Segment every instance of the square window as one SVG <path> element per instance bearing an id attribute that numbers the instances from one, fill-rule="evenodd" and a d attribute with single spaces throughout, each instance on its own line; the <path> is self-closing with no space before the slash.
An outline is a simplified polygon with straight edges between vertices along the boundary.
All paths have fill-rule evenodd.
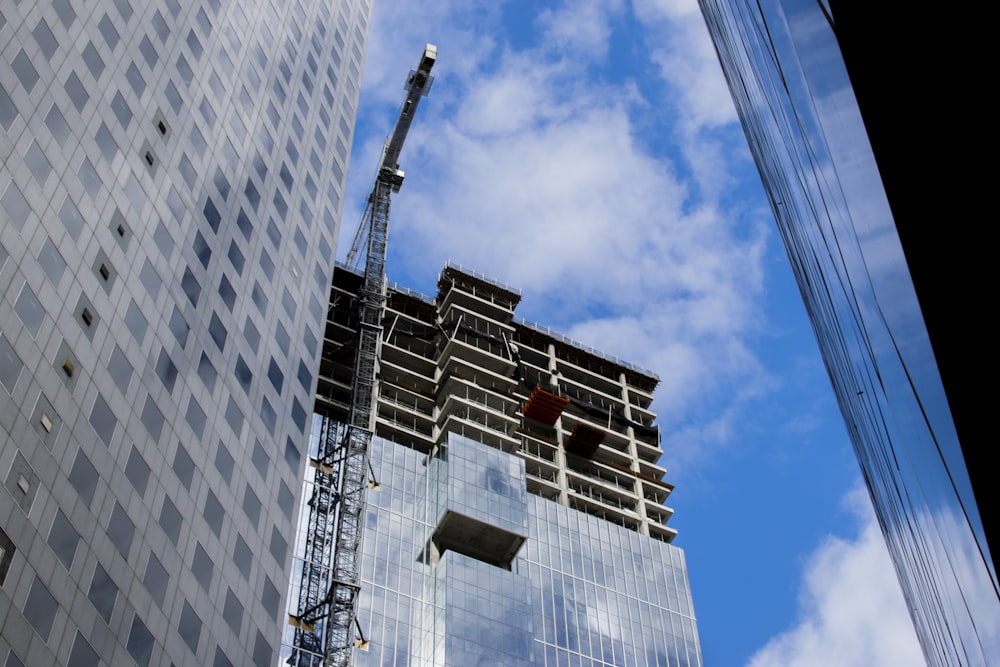
<path id="1" fill-rule="evenodd" d="M 148 325 L 146 320 L 135 301 L 131 300 L 125 315 L 125 322 L 134 339 L 141 345 L 144 339 L 145 333 Z"/>
<path id="2" fill-rule="evenodd" d="M 89 99 L 89 94 L 77 75 L 75 71 L 71 71 L 64 85 L 65 90 L 76 108 L 78 112 L 82 112 Z"/>
<path id="3" fill-rule="evenodd" d="M 117 586 L 99 562 L 95 568 L 88 594 L 88 598 L 106 623 L 110 623 L 118 592 Z"/>
<path id="4" fill-rule="evenodd" d="M 237 274 L 242 275 L 243 270 L 245 263 L 245 259 L 234 239 L 230 244 L 229 250 L 227 255 L 230 262 L 236 270 Z"/>
<path id="5" fill-rule="evenodd" d="M 214 563 L 200 543 L 196 543 L 196 547 L 191 566 L 191 570 L 198 582 L 206 592 L 210 592 L 211 583 L 214 572 Z"/>
<path id="6" fill-rule="evenodd" d="M 202 621 L 185 599 L 178 625 L 178 633 L 188 646 L 193 653 L 197 654 L 202 626 Z"/>
<path id="7" fill-rule="evenodd" d="M 179 479 L 186 489 L 190 490 L 193 479 L 195 467 L 194 463 L 190 456 L 182 445 L 178 444 L 178 447 L 176 451 L 172 468 Z"/>
<path id="8" fill-rule="evenodd" d="M 260 333 L 250 318 L 249 315 L 245 321 L 243 334 L 245 339 L 255 354 L 258 350 L 260 339 Z"/>
<path id="9" fill-rule="evenodd" d="M 22 86 L 27 93 L 31 93 L 39 78 L 37 71 L 22 47 L 16 55 L 11 63 L 12 67 Z"/>
<path id="10" fill-rule="evenodd" d="M 172 393 L 178 374 L 177 368 L 170 358 L 165 349 L 161 348 L 155 367 L 156 373 L 168 393 Z"/>
<path id="11" fill-rule="evenodd" d="M 48 537 L 47 543 L 67 570 L 71 569 L 80 537 L 72 524 L 61 509 L 57 509 Z"/>
<path id="12" fill-rule="evenodd" d="M 15 312 L 25 327 L 33 338 L 37 337 L 44 319 L 45 313 L 40 302 L 26 282 L 23 285 L 14 307 Z"/>
<path id="13" fill-rule="evenodd" d="M 99 79 L 105 68 L 105 64 L 93 43 L 89 41 L 83 51 L 83 60 L 95 80 Z"/>
<path id="14" fill-rule="evenodd" d="M 237 540 L 234 549 L 232 558 L 239 571 L 243 574 L 244 578 L 249 579 L 252 562 L 252 552 L 247 544 L 240 534 L 237 534 Z"/>
<path id="15" fill-rule="evenodd" d="M 238 355 L 234 371 L 234 374 L 244 391 L 248 394 L 253 378 L 253 374 L 248 365 L 243 358 L 242 355 Z"/>
<path id="16" fill-rule="evenodd" d="M 220 351 L 224 351 L 228 333 L 220 318 L 213 312 L 209 325 L 209 331 L 210 335 Z"/>
<path id="17" fill-rule="evenodd" d="M 150 395 L 147 393 L 146 400 L 141 415 L 141 420 L 146 429 L 155 442 L 160 440 L 165 420 L 162 413 Z"/>
<path id="18" fill-rule="evenodd" d="M 229 311 L 232 312 L 235 306 L 236 292 L 226 275 L 222 275 L 218 291 L 224 303 Z"/>
<path id="19" fill-rule="evenodd" d="M 214 387 L 217 376 L 217 372 L 206 354 L 203 352 L 200 358 L 198 368 L 198 375 L 210 392 L 214 390 Z"/>
<path id="20" fill-rule="evenodd" d="M 133 369 L 122 350 L 119 346 L 115 346 L 108 364 L 108 368 L 114 381 L 123 395 L 127 394 L 128 389 L 133 372 Z"/>
<path id="21" fill-rule="evenodd" d="M 65 118 L 56 104 L 53 104 L 50 109 L 46 117 L 45 122 L 50 133 L 56 141 L 59 146 L 63 147 L 71 132 Z"/>
<path id="22" fill-rule="evenodd" d="M 191 270 L 186 266 L 182 278 L 181 286 L 187 297 L 193 306 L 197 307 L 200 296 L 201 287 Z"/>
<path id="23" fill-rule="evenodd" d="M 144 496 L 150 475 L 151 469 L 136 447 L 133 445 L 126 465 L 125 472 L 127 478 L 140 496 Z"/>
<path id="24" fill-rule="evenodd" d="M 140 667 L 148 667 L 150 663 L 155 642 L 154 638 L 146 626 L 141 620 L 138 615 L 134 615 L 126 646 L 128 652 Z"/>
<path id="25" fill-rule="evenodd" d="M 241 436 L 244 419 L 244 415 L 234 400 L 230 397 L 228 400 L 225 416 L 227 422 L 233 431 L 237 436 Z"/>
<path id="26" fill-rule="evenodd" d="M 90 506 L 94 496 L 97 487 L 98 475 L 96 469 L 82 450 L 79 449 L 69 476 L 69 482 L 78 493 L 86 506 Z"/>
<path id="27" fill-rule="evenodd" d="M 273 621 L 277 621 L 280 602 L 280 594 L 275 586 L 272 582 L 269 577 L 265 576 L 265 581 L 261 591 L 261 595 L 260 599 L 263 607 L 270 615 Z"/>
<path id="28" fill-rule="evenodd" d="M 143 577 L 143 584 L 159 607 L 163 608 L 165 597 L 169 582 L 169 575 L 156 555 L 151 552 L 148 558 L 144 576 Z"/>
<path id="29" fill-rule="evenodd" d="M 0 333 L 0 382 L 7 391 L 9 393 L 13 394 L 16 383 L 23 368 L 23 363 L 10 344 L 4 335 Z"/>
<path id="30" fill-rule="evenodd" d="M 122 556 L 127 561 L 134 535 L 135 527 L 133 523 L 122 506 L 116 502 L 110 518 L 106 532 L 117 549 Z"/>
<path id="31" fill-rule="evenodd" d="M 195 238 L 192 245 L 196 257 L 205 269 L 208 267 L 212 252 L 208 243 L 204 237 L 200 232 L 196 232 Z"/>
<path id="32" fill-rule="evenodd" d="M 225 515 L 225 512 L 221 503 L 213 492 L 209 490 L 206 499 L 203 511 L 203 515 L 212 531 L 217 537 L 221 536 L 222 526 Z"/>
<path id="33" fill-rule="evenodd" d="M 215 459 L 215 466 L 227 484 L 232 484 L 232 477 L 234 466 L 234 460 L 232 456 L 226 448 L 221 439 L 218 444 Z"/>
<path id="34" fill-rule="evenodd" d="M 244 609 L 238 598 L 230 588 L 227 592 L 223 613 L 223 618 L 237 636 L 239 636 L 241 627 Z"/>
<path id="35" fill-rule="evenodd" d="M 258 497 L 252 490 L 248 484 L 245 488 L 242 507 L 254 528 L 258 528 L 261 509 L 261 503 Z"/>
<path id="36" fill-rule="evenodd" d="M 294 501 L 294 497 L 288 487 L 282 480 L 279 485 L 279 489 L 277 502 L 279 507 L 286 518 L 291 519 L 293 513 Z"/>
<path id="37" fill-rule="evenodd" d="M 97 394 L 91 412 L 89 420 L 91 424 L 94 428 L 101 440 L 106 446 L 110 446 L 117 424 L 117 419 L 110 407 L 100 394 Z"/>
<path id="38" fill-rule="evenodd" d="M 274 358 L 272 357 L 269 364 L 267 376 L 272 385 L 280 396 L 283 387 L 283 374 Z"/>
<path id="39" fill-rule="evenodd" d="M 207 422 L 207 418 L 205 413 L 201 408 L 194 396 L 190 396 L 185 418 L 187 422 L 191 427 L 198 439 L 203 437 L 205 427 Z"/>
<path id="40" fill-rule="evenodd" d="M 117 30 L 107 14 L 105 14 L 99 24 L 98 27 L 103 37 L 109 48 L 113 51 L 121 39 Z"/>
<path id="41" fill-rule="evenodd" d="M 66 667 L 98 667 L 100 663 L 100 659 L 97 653 L 79 630 L 77 630 L 73 646 Z"/>
<path id="42" fill-rule="evenodd" d="M 164 496 L 164 498 L 159 519 L 159 523 L 168 537 L 175 546 L 177 546 L 180 532 L 183 522 L 182 516 L 168 496 Z"/>
<path id="43" fill-rule="evenodd" d="M 40 251 L 37 258 L 45 273 L 54 287 L 58 288 L 61 279 L 66 267 L 65 261 L 53 243 L 51 238 L 47 238 L 45 243 Z"/>
<path id="44" fill-rule="evenodd" d="M 173 308 L 169 323 L 170 330 L 182 349 L 186 346 L 190 330 L 190 327 L 175 304 Z"/>
<path id="45" fill-rule="evenodd" d="M 23 610 L 23 615 L 35 631 L 44 642 L 48 641 L 58 606 L 55 599 L 37 576 L 35 576 Z"/>

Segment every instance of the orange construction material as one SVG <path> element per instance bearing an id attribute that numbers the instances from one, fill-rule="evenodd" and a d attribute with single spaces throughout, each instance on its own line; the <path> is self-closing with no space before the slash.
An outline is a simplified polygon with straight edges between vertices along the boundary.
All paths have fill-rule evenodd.
<path id="1" fill-rule="evenodd" d="M 524 416 L 548 425 L 553 426 L 571 400 L 561 397 L 536 385 L 522 411 Z"/>
<path id="2" fill-rule="evenodd" d="M 592 458 L 598 447 L 603 440 L 605 435 L 604 431 L 584 423 L 578 422 L 571 435 L 565 443 L 565 448 L 567 452 L 581 456 L 589 459 Z"/>

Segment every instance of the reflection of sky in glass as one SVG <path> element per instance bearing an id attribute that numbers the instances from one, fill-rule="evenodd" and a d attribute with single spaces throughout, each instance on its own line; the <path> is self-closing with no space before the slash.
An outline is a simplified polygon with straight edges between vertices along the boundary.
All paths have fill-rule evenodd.
<path id="1" fill-rule="evenodd" d="M 985 664 L 990 656 L 1000 654 L 1000 599 L 997 583 L 951 416 L 895 228 L 837 45 L 820 5 L 810 0 L 787 0 L 762 5 L 735 0 L 702 0 L 703 9 L 716 44 L 811 318 L 847 424 L 929 660 L 947 664 Z"/>
<path id="2" fill-rule="evenodd" d="M 448 462 L 429 459 L 416 451 L 377 438 L 373 441 L 372 462 L 381 489 L 369 493 L 364 541 L 359 619 L 370 650 L 354 652 L 358 667 L 374 665 L 576 665 L 591 667 L 614 665 L 700 667 L 701 660 L 682 550 L 524 492 L 523 462 L 498 450 L 487 448 L 489 456 L 482 456 L 477 442 L 468 448 L 452 446 Z M 433 570 L 424 554 L 432 529 L 425 506 L 434 478 L 449 478 L 449 470 L 432 471 L 434 464 L 449 466 L 457 458 L 466 469 L 459 477 L 493 485 L 495 497 L 517 499 L 527 512 L 522 525 L 527 538 L 509 572 L 448 550 Z M 486 469 L 513 471 L 517 465 L 519 488 L 487 481 Z M 496 525 L 510 516 L 476 506 L 481 518 Z M 477 453 L 475 457 L 456 457 L 460 450 Z"/>

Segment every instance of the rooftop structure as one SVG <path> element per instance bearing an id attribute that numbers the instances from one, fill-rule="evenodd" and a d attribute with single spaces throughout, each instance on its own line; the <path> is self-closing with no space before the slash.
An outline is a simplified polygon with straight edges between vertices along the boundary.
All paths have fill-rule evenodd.
<path id="1" fill-rule="evenodd" d="M 655 415 L 649 410 L 657 377 L 514 317 L 521 296 L 518 291 L 450 263 L 441 272 L 433 299 L 398 286 L 389 287 L 377 377 L 377 410 L 362 555 L 359 647 L 354 656 L 357 665 L 380 664 L 400 656 L 437 665 L 499 664 L 524 665 L 562 664 L 557 660 L 595 659 L 595 664 L 702 664 L 682 551 L 670 545 L 677 533 L 666 524 L 673 511 L 664 505 L 673 487 L 665 481 Z M 312 456 L 323 437 L 337 437 L 349 413 L 357 336 L 357 302 L 363 277 L 339 265 L 335 273 L 318 383 Z"/>

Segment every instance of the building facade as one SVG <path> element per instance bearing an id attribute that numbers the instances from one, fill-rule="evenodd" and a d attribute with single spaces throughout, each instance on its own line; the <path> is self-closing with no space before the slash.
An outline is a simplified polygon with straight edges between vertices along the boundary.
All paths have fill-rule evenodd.
<path id="1" fill-rule="evenodd" d="M 965 149 L 979 139 L 978 107 L 953 79 L 954 72 L 977 62 L 972 53 L 982 44 L 966 16 L 911 11 L 910 6 L 840 0 L 828 3 L 797 0 L 757 3 L 740 0 L 701 0 L 701 5 L 795 273 L 926 658 L 931 665 L 989 665 L 1000 659 L 1000 588 L 990 547 L 997 545 L 989 395 L 973 377 L 984 375 L 993 343 L 983 308 L 970 308 L 962 296 L 992 283 L 985 275 L 993 251 L 957 227 L 991 209 L 966 165 Z"/>
<path id="2" fill-rule="evenodd" d="M 356 665 L 702 665 L 683 551 L 670 544 L 677 532 L 665 524 L 673 512 L 664 504 L 673 487 L 664 481 L 659 435 L 650 407 L 656 376 L 515 317 L 519 292 L 450 264 L 442 271 L 434 299 L 392 285 L 383 324 L 371 476 L 361 558 L 360 630 L 364 648 L 353 651 Z M 338 267 L 335 277 L 320 369 L 311 454 L 347 420 L 357 336 L 357 298 L 362 276 Z M 284 656 L 292 654 L 294 628 L 286 628 Z M 294 664 L 317 664 L 301 656 Z"/>
<path id="3" fill-rule="evenodd" d="M 0 481 L 0 665 L 273 665 L 279 651 L 286 588 L 330 284 L 370 12 L 370 0 L 222 2 L 218 0 L 2 0 L 0 7 Z"/>

